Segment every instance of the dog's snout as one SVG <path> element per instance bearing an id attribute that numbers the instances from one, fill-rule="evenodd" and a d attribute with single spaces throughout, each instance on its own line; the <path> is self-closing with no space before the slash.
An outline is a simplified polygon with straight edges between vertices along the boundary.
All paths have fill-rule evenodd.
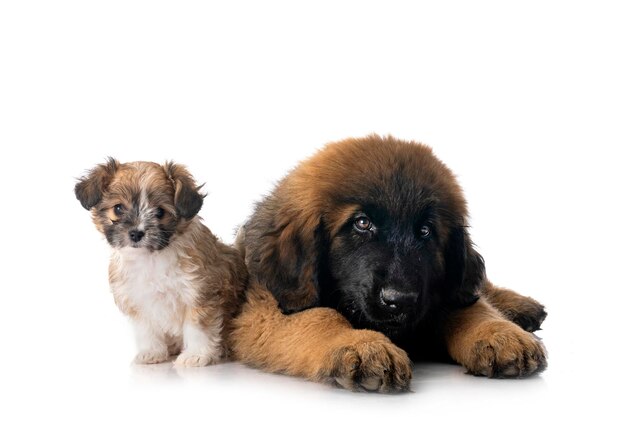
<path id="1" fill-rule="evenodd" d="M 413 293 L 402 292 L 391 288 L 383 288 L 380 293 L 380 297 L 383 303 L 391 308 L 396 308 L 406 306 L 414 306 L 417 302 L 417 294 Z"/>
<path id="2" fill-rule="evenodd" d="M 138 230 L 131 230 L 129 233 L 130 240 L 136 243 L 140 241 L 144 236 L 146 234 L 142 231 Z"/>

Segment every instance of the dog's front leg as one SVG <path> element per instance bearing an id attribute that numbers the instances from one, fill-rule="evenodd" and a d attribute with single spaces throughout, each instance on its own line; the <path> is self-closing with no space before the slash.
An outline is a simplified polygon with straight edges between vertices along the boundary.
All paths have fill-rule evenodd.
<path id="1" fill-rule="evenodd" d="M 183 348 L 181 353 L 173 364 L 178 367 L 197 367 L 209 365 L 217 362 L 222 357 L 222 342 L 221 338 L 222 322 L 222 316 L 220 311 L 215 307 L 199 307 L 189 309 L 186 313 L 185 320 L 183 326 Z"/>
<path id="2" fill-rule="evenodd" d="M 454 311 L 448 317 L 444 324 L 444 334 L 448 351 L 451 357 L 466 368 L 472 374 L 483 375 L 490 377 L 521 377 L 530 375 L 540 372 L 546 368 L 547 364 L 546 353 L 542 343 L 538 338 L 507 319 L 486 300 L 482 298 L 474 304 L 468 307 Z"/>
<path id="3" fill-rule="evenodd" d="M 168 346 L 165 335 L 154 327 L 147 321 L 141 319 L 133 318 L 133 324 L 138 352 L 133 361 L 138 364 L 151 364 L 160 363 L 165 361 L 169 358 Z"/>
<path id="4" fill-rule="evenodd" d="M 327 308 L 315 308 L 287 315 L 282 314 L 275 299 L 270 292 L 257 285 L 249 288 L 246 302 L 240 315 L 234 320 L 234 329 L 230 336 L 235 358 L 249 365 L 271 372 L 280 372 L 317 381 L 332 381 L 347 389 L 388 392 L 408 390 L 411 378 L 411 365 L 407 354 L 382 334 L 374 331 L 353 329 L 349 322 L 335 310 Z"/>

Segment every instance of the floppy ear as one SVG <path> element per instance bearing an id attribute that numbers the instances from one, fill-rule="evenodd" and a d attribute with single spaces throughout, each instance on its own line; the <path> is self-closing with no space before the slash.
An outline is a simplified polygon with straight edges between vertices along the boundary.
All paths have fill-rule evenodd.
<path id="1" fill-rule="evenodd" d="M 178 213 L 182 217 L 186 219 L 190 219 L 196 215 L 200 210 L 202 206 L 204 197 L 199 191 L 202 186 L 197 186 L 194 179 L 184 166 L 176 164 L 170 161 L 165 163 L 163 167 L 168 177 L 172 182 L 175 190 L 174 199 L 174 203 Z"/>
<path id="2" fill-rule="evenodd" d="M 245 230 L 246 262 L 249 266 L 249 271 L 256 273 L 256 280 L 272 292 L 284 313 L 292 313 L 319 305 L 319 266 L 323 240 L 323 228 L 321 220 L 288 217 L 270 208 L 266 204 L 262 206 L 246 225 Z"/>
<path id="3" fill-rule="evenodd" d="M 478 292 L 485 278 L 485 269 L 484 260 L 480 254 L 475 250 L 465 227 L 456 227 L 451 232 L 445 254 L 445 288 L 448 294 L 448 303 L 454 307 L 465 307 L 474 303 L 478 300 L 479 296 Z"/>
<path id="4" fill-rule="evenodd" d="M 87 176 L 81 177 L 75 187 L 75 195 L 85 209 L 89 210 L 101 201 L 104 190 L 106 190 L 119 166 L 119 162 L 113 158 L 109 157 L 105 163 L 97 166 L 90 171 Z"/>

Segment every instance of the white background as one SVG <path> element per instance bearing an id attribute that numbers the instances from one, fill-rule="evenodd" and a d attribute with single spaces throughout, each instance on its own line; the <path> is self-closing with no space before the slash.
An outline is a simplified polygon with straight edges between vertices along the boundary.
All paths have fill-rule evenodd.
<path id="1" fill-rule="evenodd" d="M 337 436 L 536 436 L 580 434 L 599 436 L 624 436 L 624 307 L 625 301 L 624 160 L 626 109 L 626 15 L 618 2 L 367 2 L 240 2 L 27 1 L 0 3 L 1 264 L 0 436 L 17 436 Z M 329 141 L 375 132 L 425 142 L 458 174 L 470 204 L 474 239 L 486 260 L 490 279 L 540 299 L 550 311 L 541 334 L 550 353 L 549 369 L 538 379 L 503 381 L 466 376 L 460 366 L 417 364 L 410 394 L 395 396 L 351 393 L 230 363 L 178 374 L 170 366 L 130 367 L 134 346 L 128 323 L 113 304 L 106 279 L 108 248 L 73 195 L 74 179 L 109 155 L 124 161 L 173 159 L 188 165 L 209 193 L 201 213 L 207 225 L 227 243 L 253 206 L 288 169 Z"/>

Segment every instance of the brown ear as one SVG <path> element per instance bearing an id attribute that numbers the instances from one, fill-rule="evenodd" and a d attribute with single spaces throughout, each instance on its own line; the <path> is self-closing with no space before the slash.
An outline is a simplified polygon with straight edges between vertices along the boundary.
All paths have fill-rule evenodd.
<path id="1" fill-rule="evenodd" d="M 119 161 L 109 157 L 106 162 L 95 167 L 85 176 L 80 178 L 75 187 L 75 195 L 85 209 L 89 210 L 101 201 L 103 193 L 107 188 L 120 165 Z"/>
<path id="2" fill-rule="evenodd" d="M 191 175 L 185 167 L 169 161 L 163 166 L 168 177 L 173 183 L 175 192 L 174 197 L 174 203 L 178 214 L 185 219 L 190 219 L 196 215 L 200 210 L 203 203 L 204 195 L 199 192 L 202 186 L 197 186 L 195 181 Z"/>
<path id="3" fill-rule="evenodd" d="M 448 243 L 445 254 L 446 271 L 445 276 L 445 288 L 447 291 L 447 297 L 448 303 L 453 307 L 466 307 L 476 302 L 479 297 L 478 292 L 485 279 L 485 267 L 483 257 L 473 248 L 473 244 L 465 227 L 459 226 L 452 230 Z"/>
<path id="4" fill-rule="evenodd" d="M 323 227 L 320 219 L 312 217 L 306 218 L 299 216 L 305 213 L 291 209 L 292 215 L 285 211 L 277 211 L 272 204 L 273 200 L 269 199 L 257 206 L 255 213 L 246 224 L 244 232 L 246 258 L 250 273 L 256 275 L 256 280 L 272 292 L 284 313 L 291 313 L 319 305 L 319 286 L 318 282 L 320 255 L 323 243 Z"/>

